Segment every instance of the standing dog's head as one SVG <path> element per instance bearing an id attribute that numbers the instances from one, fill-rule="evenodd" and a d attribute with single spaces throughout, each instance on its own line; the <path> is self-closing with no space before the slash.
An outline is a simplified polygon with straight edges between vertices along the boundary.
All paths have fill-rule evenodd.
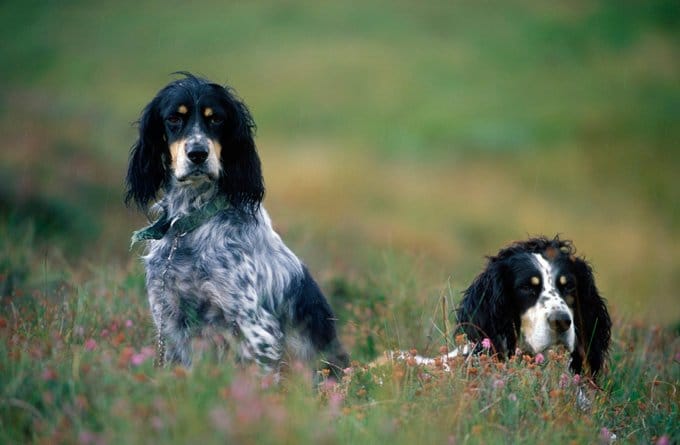
<path id="1" fill-rule="evenodd" d="M 184 77 L 172 82 L 162 89 L 145 108 L 139 121 L 139 137 L 131 151 L 126 181 L 127 185 L 126 203 L 133 201 L 141 208 L 145 208 L 162 190 L 171 187 L 194 187 L 207 182 L 214 183 L 233 205 L 253 212 L 263 199 L 264 187 L 259 159 L 253 138 L 255 125 L 248 109 L 234 94 L 230 89 L 187 73 L 181 73 Z"/>
<path id="2" fill-rule="evenodd" d="M 598 293 L 591 268 L 584 259 L 575 256 L 574 245 L 557 237 L 551 240 L 546 238 L 537 238 L 515 243 L 503 249 L 495 257 L 489 257 L 486 269 L 479 275 L 465 292 L 463 300 L 458 310 L 458 319 L 462 329 L 472 341 L 478 341 L 486 337 L 490 338 L 495 348 L 503 355 L 513 354 L 517 346 L 531 353 L 538 353 L 554 345 L 564 345 L 572 355 L 571 367 L 575 372 L 581 373 L 584 359 L 593 375 L 601 369 L 609 346 L 611 322 L 605 303 Z"/>

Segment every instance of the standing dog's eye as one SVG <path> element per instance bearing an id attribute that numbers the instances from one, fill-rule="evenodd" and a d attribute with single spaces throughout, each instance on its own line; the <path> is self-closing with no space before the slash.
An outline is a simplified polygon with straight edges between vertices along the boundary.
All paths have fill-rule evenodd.
<path id="1" fill-rule="evenodd" d="M 176 126 L 181 124 L 182 123 L 182 119 L 179 116 L 175 115 L 170 115 L 166 120 L 167 123 L 171 126 Z"/>

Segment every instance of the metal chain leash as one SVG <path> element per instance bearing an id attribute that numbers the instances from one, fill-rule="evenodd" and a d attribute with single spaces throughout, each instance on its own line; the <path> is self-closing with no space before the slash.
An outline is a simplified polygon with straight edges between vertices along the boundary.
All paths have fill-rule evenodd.
<path id="1" fill-rule="evenodd" d="M 159 318 L 157 337 L 157 350 L 156 359 L 154 363 L 155 367 L 165 367 L 166 341 L 164 334 L 164 326 L 163 311 L 156 308 L 157 317 Z M 170 251 L 166 260 L 166 265 L 161 277 L 162 286 L 161 287 L 161 295 L 162 299 L 165 299 L 166 289 L 166 276 L 170 268 L 172 260 L 177 249 L 179 241 L 179 238 L 183 237 L 186 233 L 187 232 L 175 235 Z"/>

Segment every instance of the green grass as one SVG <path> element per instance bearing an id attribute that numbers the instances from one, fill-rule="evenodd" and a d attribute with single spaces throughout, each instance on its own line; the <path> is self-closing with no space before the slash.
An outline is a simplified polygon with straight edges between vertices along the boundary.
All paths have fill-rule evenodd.
<path id="1" fill-rule="evenodd" d="M 325 4 L 308 1 L 187 2 L 40 2 L 29 0 L 0 3 L 0 132 L 3 144 L 0 159 L 0 443 L 46 443 L 231 442 L 352 443 L 432 441 L 436 443 L 555 442 L 596 443 L 604 426 L 623 441 L 648 443 L 665 434 L 678 443 L 678 353 L 680 234 L 679 189 L 680 141 L 680 8 L 677 1 L 508 2 L 382 1 Z M 122 207 L 123 179 L 138 113 L 175 70 L 190 70 L 233 85 L 250 107 L 259 128 L 257 141 L 268 190 L 266 205 L 284 239 L 308 264 L 339 314 L 342 339 L 357 362 L 353 376 L 337 388 L 318 394 L 295 373 L 279 387 L 262 389 L 256 372 L 239 370 L 206 357 L 189 373 L 153 369 L 149 358 L 136 367 L 131 357 L 154 343 L 137 253 L 128 251 L 130 233 L 145 223 L 144 217 Z M 444 343 L 441 298 L 451 308 L 483 265 L 484 258 L 509 242 L 533 234 L 569 237 L 594 266 L 598 284 L 615 318 L 610 370 L 601 381 L 602 391 L 586 390 L 594 405 L 584 413 L 574 405 L 574 387 L 560 388 L 565 363 L 558 356 L 537 367 L 520 360 L 500 366 L 485 359 L 457 365 L 452 374 L 391 364 L 367 367 L 384 350 L 396 348 L 434 352 Z"/>
<path id="2" fill-rule="evenodd" d="M 664 435 L 673 443 L 680 439 L 677 423 L 680 410 L 677 397 L 680 373 L 678 332 L 616 318 L 609 370 L 599 379 L 600 390 L 583 381 L 579 384 L 567 370 L 567 359 L 561 351 L 546 353 L 543 364 L 526 355 L 503 363 L 484 355 L 454 362 L 451 371 L 379 359 L 386 348 L 410 348 L 421 318 L 429 318 L 436 326 L 428 349 L 433 354 L 446 344 L 441 313 L 439 297 L 427 302 L 431 307 L 419 308 L 381 296 L 376 289 L 391 289 L 389 281 L 380 281 L 367 286 L 336 281 L 326 284 L 332 303 L 340 309 L 343 337 L 354 353 L 351 373 L 338 385 L 312 390 L 308 371 L 295 367 L 279 385 L 272 385 L 255 368 L 237 369 L 230 360 L 218 360 L 204 347 L 190 372 L 182 368 L 155 369 L 152 364 L 154 333 L 146 307 L 143 280 L 130 266 L 112 264 L 78 274 L 62 259 L 48 255 L 35 263 L 4 258 L 11 268 L 28 267 L 32 281 L 15 280 L 9 295 L 0 302 L 0 443 L 225 443 L 383 443 L 408 444 L 418 440 L 433 443 L 598 443 L 605 427 L 623 443 L 652 443 Z M 22 248 L 31 251 L 31 239 L 18 230 L 12 236 Z M 579 387 L 586 393 L 591 405 L 584 409 L 576 402 Z M 389 315 L 407 313 L 412 316 L 397 321 Z M 0 283 L 5 285 L 9 275 L 2 273 Z"/>

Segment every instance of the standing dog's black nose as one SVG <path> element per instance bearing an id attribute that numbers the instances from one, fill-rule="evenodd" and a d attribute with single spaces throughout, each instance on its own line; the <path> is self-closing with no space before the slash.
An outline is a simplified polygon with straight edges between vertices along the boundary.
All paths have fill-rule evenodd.
<path id="1" fill-rule="evenodd" d="M 563 333 L 567 331 L 571 326 L 571 316 L 566 312 L 557 312 L 552 314 L 548 317 L 548 321 L 551 329 L 559 333 Z"/>
<path id="2" fill-rule="evenodd" d="M 209 152 L 208 147 L 202 143 L 198 143 L 194 142 L 187 145 L 186 149 L 186 153 L 191 162 L 198 165 L 202 164 L 207 159 Z"/>

